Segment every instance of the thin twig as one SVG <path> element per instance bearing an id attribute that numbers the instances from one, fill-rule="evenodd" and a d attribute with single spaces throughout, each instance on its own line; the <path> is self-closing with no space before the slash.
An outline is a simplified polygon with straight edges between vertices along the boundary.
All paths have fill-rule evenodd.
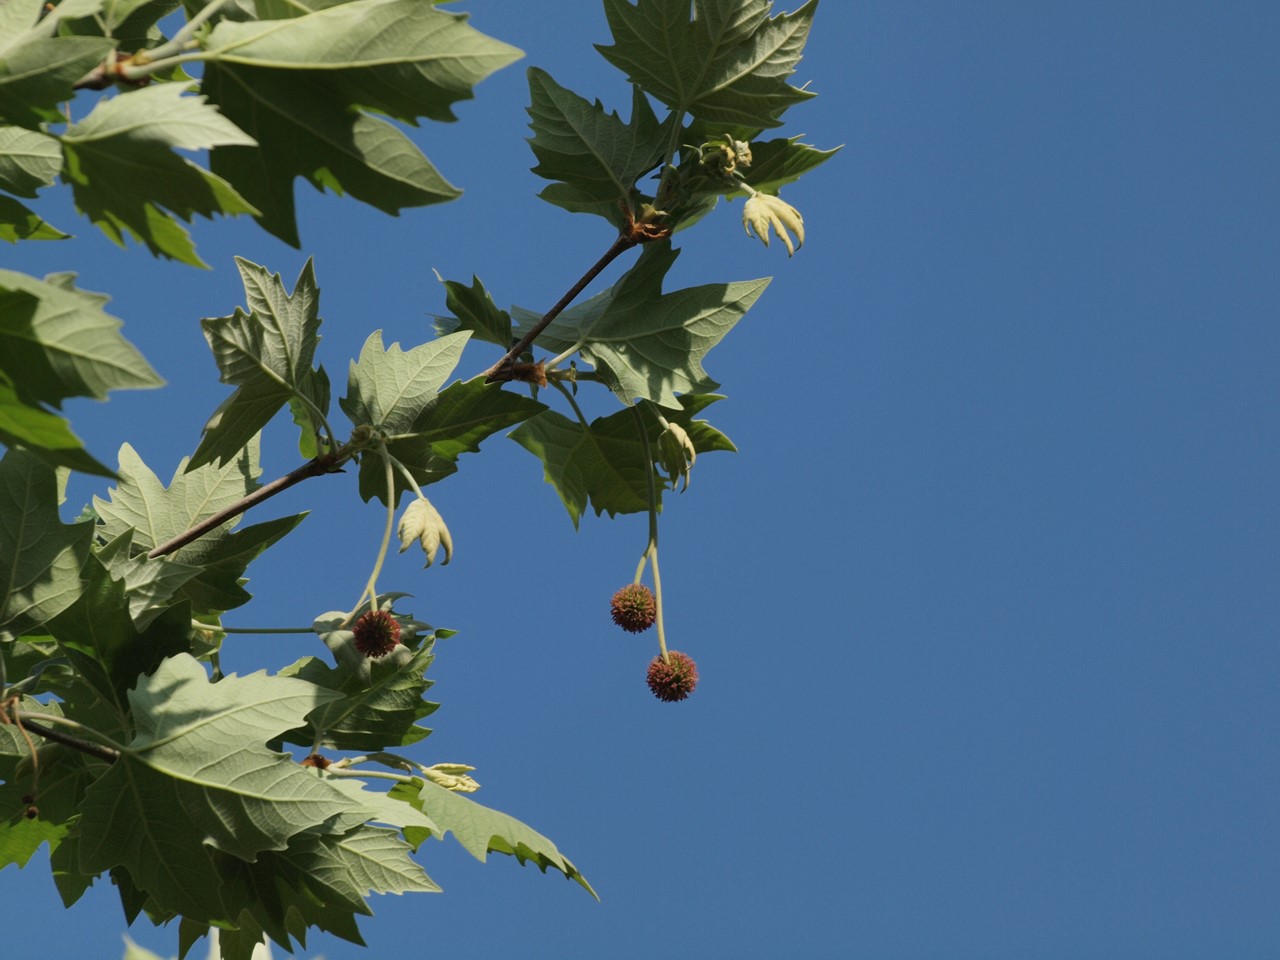
<path id="1" fill-rule="evenodd" d="M 148 553 L 148 558 L 153 559 L 170 554 L 258 504 L 306 479 L 336 471 L 336 464 L 341 458 L 337 455 L 314 458 L 286 475 L 259 488 L 230 506 L 163 544 L 156 547 Z"/>
<path id="2" fill-rule="evenodd" d="M 556 317 L 572 302 L 601 271 L 620 255 L 638 244 L 642 240 L 626 233 L 619 235 L 612 245 L 605 253 L 518 342 L 509 349 L 505 355 L 486 372 L 486 382 L 510 380 L 509 370 L 512 365 Z"/>
<path id="3" fill-rule="evenodd" d="M 24 717 L 19 713 L 22 728 L 38 735 L 46 739 L 74 749 L 109 763 L 114 763 L 119 759 L 120 753 L 114 749 L 47 727 L 42 724 Z"/>

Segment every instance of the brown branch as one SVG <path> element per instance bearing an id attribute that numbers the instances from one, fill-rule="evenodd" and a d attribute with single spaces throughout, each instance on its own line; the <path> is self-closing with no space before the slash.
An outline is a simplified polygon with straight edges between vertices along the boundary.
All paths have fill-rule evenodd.
<path id="1" fill-rule="evenodd" d="M 643 241 L 633 230 L 619 236 L 605 253 L 517 343 L 513 345 L 501 359 L 485 372 L 487 382 L 514 380 L 512 373 L 515 362 L 553 320 L 584 290 L 587 285 L 617 257 Z"/>
<path id="2" fill-rule="evenodd" d="M 19 712 L 21 727 L 46 739 L 74 749 L 109 763 L 115 763 L 119 758 L 119 751 L 48 727 L 38 722 L 23 718 Z"/>
<path id="3" fill-rule="evenodd" d="M 342 458 L 339 453 L 315 458 L 283 476 L 259 488 L 240 500 L 167 542 L 156 547 L 148 553 L 148 558 L 153 559 L 172 553 L 208 532 L 260 503 L 306 479 L 337 471 L 336 465 Z"/>

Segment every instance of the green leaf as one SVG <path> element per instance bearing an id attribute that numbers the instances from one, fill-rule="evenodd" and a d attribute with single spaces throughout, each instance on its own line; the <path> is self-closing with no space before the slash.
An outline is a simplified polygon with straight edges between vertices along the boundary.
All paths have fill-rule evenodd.
<path id="1" fill-rule="evenodd" d="M 24 449 L 12 448 L 0 460 L 0 627 L 18 636 L 40 626 L 71 606 L 81 594 L 80 570 L 87 558 L 92 532 L 91 523 L 63 524 L 58 516 L 58 486 L 54 468 Z"/>
<path id="2" fill-rule="evenodd" d="M 144 554 L 236 503 L 259 487 L 258 440 L 254 440 L 233 460 L 221 466 L 207 465 L 188 472 L 181 461 L 167 489 L 128 443 L 119 453 L 119 483 L 108 492 L 109 500 L 94 497 L 94 507 L 101 521 L 97 534 L 109 540 L 133 529 L 133 550 Z M 201 573 L 183 585 L 175 596 L 191 600 L 196 614 L 218 613 L 241 605 L 251 597 L 242 589 L 240 578 L 249 562 L 298 524 L 305 514 L 259 523 L 231 533 L 239 517 L 230 520 L 168 556 L 175 562 L 201 568 Z"/>
<path id="3" fill-rule="evenodd" d="M 411 804 L 431 817 L 444 832 L 452 832 L 460 844 L 482 863 L 490 851 L 516 856 L 520 863 L 533 862 L 544 872 L 550 867 L 560 871 L 569 879 L 574 880 L 595 897 L 594 890 L 573 864 L 559 852 L 554 843 L 531 828 L 506 814 L 493 810 L 430 782 L 415 779 L 411 785 L 401 783 L 392 788 L 391 796 Z M 413 843 L 414 827 L 405 832 L 409 840 Z"/>
<path id="4" fill-rule="evenodd" d="M 63 28 L 63 32 L 94 36 L 108 36 L 116 41 L 121 51 L 136 51 L 156 46 L 163 41 L 163 36 L 156 25 L 161 19 L 181 6 L 180 0 L 105 0 L 98 16 L 76 20 Z"/>
<path id="5" fill-rule="evenodd" d="M 547 179 L 558 181 L 540 194 L 543 199 L 574 212 L 589 212 L 602 216 L 619 228 L 627 222 L 626 211 L 636 209 L 638 195 L 634 185 L 639 177 L 662 162 L 668 138 L 667 124 L 659 124 L 642 90 L 634 86 L 631 122 L 625 124 L 616 113 L 606 113 L 599 100 L 593 104 L 556 83 L 546 72 L 532 67 L 528 73 L 531 96 L 529 111 L 534 136 L 529 143 L 539 162 L 532 172 Z"/>
<path id="6" fill-rule="evenodd" d="M 351 363 L 348 393 L 338 403 L 357 427 L 370 426 L 384 438 L 389 453 L 399 460 L 420 486 L 438 481 L 456 471 L 456 459 L 464 452 L 476 452 L 482 439 L 532 415 L 545 407 L 537 402 L 502 390 L 500 384 L 485 384 L 483 376 L 439 390 L 454 368 L 471 332 L 451 334 L 403 352 L 397 343 L 384 350 L 380 331 L 375 331 L 366 341 L 358 361 Z M 387 501 L 385 470 L 381 457 L 369 452 L 361 457 L 359 481 L 362 499 Z M 394 487 L 393 504 L 409 485 L 398 470 L 393 476 Z"/>
<path id="7" fill-rule="evenodd" d="M 202 89 L 229 117 L 258 141 L 260 148 L 217 147 L 210 164 L 261 211 L 259 221 L 264 228 L 292 245 L 298 246 L 292 183 L 300 175 L 318 188 L 348 194 L 387 213 L 455 199 L 461 192 L 442 177 L 415 145 L 395 127 L 362 111 L 370 109 L 413 124 L 419 118 L 453 120 L 450 103 L 470 97 L 473 84 L 520 56 L 519 51 L 469 28 L 465 16 L 443 12 L 416 0 L 357 0 L 287 19 L 236 22 L 224 18 L 209 34 L 204 45 L 211 59 L 206 62 Z"/>
<path id="8" fill-rule="evenodd" d="M 171 555 L 175 561 L 203 567 L 202 572 L 182 587 L 177 596 L 191 600 L 197 615 L 204 616 L 219 614 L 247 603 L 252 597 L 243 587 L 244 579 L 242 575 L 250 562 L 294 529 L 308 514 L 304 513 L 274 519 L 245 527 L 227 536 L 204 536 Z"/>
<path id="9" fill-rule="evenodd" d="M 331 73 L 345 82 L 339 89 L 350 96 L 345 99 L 411 123 L 421 116 L 444 121 L 455 119 L 450 104 L 473 96 L 471 89 L 479 81 L 522 56 L 519 50 L 469 28 L 466 15 L 446 13 L 416 0 L 354 0 L 348 3 L 324 7 L 297 18 L 253 21 L 221 20 L 204 41 L 205 62 Z"/>
<path id="10" fill-rule="evenodd" d="M 464 452 L 478 452 L 480 442 L 497 431 L 527 419 L 545 409 L 544 404 L 504 389 L 500 383 L 487 383 L 482 375 L 467 381 L 456 382 L 425 403 L 409 429 L 390 438 L 387 451 L 397 458 L 420 486 L 436 482 L 457 471 L 456 462 Z M 376 498 L 386 502 L 385 477 L 378 457 L 363 457 L 360 469 L 360 493 L 366 501 Z M 396 501 L 409 486 L 398 470 L 394 477 Z"/>
<path id="11" fill-rule="evenodd" d="M 287 294 L 279 275 L 241 258 L 236 258 L 250 313 L 237 308 L 231 316 L 201 320 L 202 328 L 221 372 L 221 381 L 237 388 L 208 423 L 201 442 L 186 469 L 191 470 L 212 462 L 225 463 L 235 457 L 287 402 L 312 399 L 312 363 L 319 338 L 318 291 L 310 259 L 301 271 L 292 294 Z"/>
<path id="12" fill-rule="evenodd" d="M 49 629 L 80 674 L 106 702 L 113 705 L 122 716 L 127 709 L 126 694 L 141 675 L 151 672 L 167 657 L 186 652 L 190 649 L 191 611 L 189 604 L 179 603 L 156 612 L 143 630 L 134 625 L 124 581 L 115 580 L 97 556 L 87 562 L 83 575 L 85 580 L 83 592 L 76 602 L 49 623 Z"/>
<path id="13" fill-rule="evenodd" d="M 322 430 L 326 425 L 321 416 L 326 415 L 330 407 L 331 387 L 328 374 L 321 365 L 301 376 L 297 385 L 298 394 L 290 398 L 289 405 L 293 421 L 299 428 L 299 452 L 306 459 L 312 459 L 328 448 L 328 442 L 322 435 Z"/>
<path id="14" fill-rule="evenodd" d="M 28 34 L 5 49 L 0 49 L 0 118 L 23 127 L 36 128 L 42 122 L 63 119 L 55 107 L 74 96 L 74 84 L 105 58 L 115 45 L 112 40 L 92 37 L 36 37 Z M 6 44 L 0 38 L 0 48 Z"/>
<path id="15" fill-rule="evenodd" d="M 40 188 L 53 184 L 62 165 L 62 152 L 59 140 L 43 133 L 14 126 L 0 126 L 0 189 L 24 197 L 32 198 Z"/>
<path id="16" fill-rule="evenodd" d="M 634 6 L 627 0 L 605 0 L 605 10 L 614 40 L 613 46 L 596 45 L 602 56 L 682 118 L 686 112 L 708 122 L 743 125 L 757 129 L 780 126 L 782 113 L 789 107 L 816 95 L 787 83 L 802 55 L 818 0 L 809 0 L 796 11 L 769 18 L 772 0 L 693 0 L 692 19 L 689 0 L 639 0 Z"/>
<path id="17" fill-rule="evenodd" d="M 61 138 L 65 159 L 64 177 L 71 183 L 77 206 L 114 241 L 123 246 L 126 234 L 145 244 L 152 253 L 203 267 L 186 232 L 173 217 L 190 222 L 196 213 L 211 219 L 216 214 L 258 213 L 226 180 L 175 154 L 172 149 L 199 150 L 228 145 L 252 146 L 256 141 L 231 123 L 201 96 L 183 96 L 183 83 L 161 83 L 102 100 L 84 120 L 71 126 Z"/>
<path id="18" fill-rule="evenodd" d="M 98 562 L 108 570 L 113 580 L 122 582 L 128 603 L 129 616 L 139 629 L 144 629 L 162 612 L 176 592 L 190 580 L 200 575 L 202 568 L 178 562 L 168 558 L 150 559 L 144 554 L 135 554 L 131 551 L 133 530 L 130 529 L 99 549 L 95 555 Z"/>
<path id="19" fill-rule="evenodd" d="M 745 182 L 761 192 L 776 195 L 781 187 L 796 180 L 832 157 L 842 149 L 840 146 L 826 151 L 801 142 L 798 136 L 788 139 L 776 139 L 751 144 L 752 164 L 743 171 Z"/>
<path id="20" fill-rule="evenodd" d="M 39 407 L 23 403 L 18 397 L 8 376 L 0 370 L 0 444 L 23 446 L 50 465 L 59 466 L 101 476 L 114 476 L 113 472 L 85 451 L 82 442 L 71 430 L 68 421 Z"/>
<path id="21" fill-rule="evenodd" d="M 644 450 L 634 410 L 628 409 L 593 421 L 589 426 L 549 410 L 525 422 L 509 436 L 544 462 L 544 479 L 556 489 L 576 528 L 589 502 L 597 515 L 644 512 L 648 509 L 648 477 Z M 695 414 L 722 397 L 707 394 L 681 396 L 681 412 L 663 411 L 668 420 L 685 428 L 697 453 L 737 450 L 730 440 L 705 421 L 692 419 Z M 642 404 L 639 411 L 650 441 L 651 464 L 658 457 L 658 440 L 663 428 L 652 411 Z M 662 489 L 658 484 L 655 493 L 661 511 Z"/>
<path id="22" fill-rule="evenodd" d="M 243 677 L 230 675 L 213 685 L 197 660 L 183 654 L 164 661 L 152 676 L 142 678 L 129 695 L 137 735 L 123 749 L 120 757 L 86 793 L 81 812 L 80 870 L 91 873 L 122 866 L 160 908 L 203 922 L 221 917 L 220 876 L 212 853 L 215 849 L 249 862 L 266 850 L 285 850 L 291 838 L 349 814 L 355 806 L 348 796 L 313 776 L 286 756 L 267 750 L 265 742 L 298 725 L 308 712 L 338 695 L 299 680 L 271 677 L 262 672 Z"/>
<path id="23" fill-rule="evenodd" d="M 280 672 L 281 676 L 298 677 L 319 687 L 341 693 L 343 698 L 323 706 L 310 716 L 308 726 L 285 734 L 285 741 L 311 747 L 318 730 L 323 745 L 334 749 L 370 752 L 409 745 L 426 737 L 432 731 L 416 722 L 435 711 L 440 705 L 422 698 L 433 683 L 422 675 L 433 661 L 432 642 L 429 638 L 422 647 L 401 657 L 386 657 L 370 662 L 371 675 L 368 679 L 351 670 L 331 667 L 315 657 L 303 658 Z"/>
<path id="24" fill-rule="evenodd" d="M 410 846 L 399 838 L 397 830 L 381 827 L 361 826 L 340 837 L 308 837 L 288 849 L 281 857 L 301 873 L 349 903 L 357 902 L 370 893 L 439 892 L 439 888 L 409 856 Z"/>
<path id="25" fill-rule="evenodd" d="M 347 395 L 338 402 L 355 426 L 369 426 L 382 433 L 392 437 L 412 429 L 415 422 L 437 395 L 439 390 L 454 369 L 469 338 L 469 333 L 452 334 L 404 351 L 395 343 L 384 349 L 381 330 L 372 333 L 365 341 L 359 359 L 350 363 Z"/>
<path id="26" fill-rule="evenodd" d="M 70 236 L 49 224 L 24 205 L 10 197 L 0 195 L 0 240 L 12 243 L 22 240 L 53 240 L 66 239 Z"/>
<path id="27" fill-rule="evenodd" d="M 73 288 L 68 277 L 49 278 L 43 281 L 15 272 L 0 269 L 0 371 L 8 376 L 20 401 L 32 406 L 44 403 L 58 408 L 64 399 L 79 395 L 103 400 L 110 389 L 155 387 L 164 383 L 136 349 L 118 334 L 122 322 L 101 310 L 106 297 Z"/>
<path id="28" fill-rule="evenodd" d="M 822 150 L 801 142 L 800 136 L 762 141 L 755 140 L 760 131 L 747 129 L 734 131 L 732 135 L 738 139 L 749 141 L 752 157 L 751 165 L 740 165 L 736 171 L 743 178 L 717 176 L 702 172 L 696 148 L 688 147 L 683 151 L 680 168 L 684 178 L 682 187 L 695 206 L 695 212 L 682 218 L 682 225 L 688 225 L 705 211 L 696 209 L 699 204 L 709 210 L 717 196 L 744 196 L 748 192 L 740 186 L 743 182 L 759 192 L 777 195 L 781 187 L 794 181 L 834 156 L 841 148 Z M 698 121 L 686 128 L 685 135 L 689 143 L 696 144 L 722 138 L 726 132 L 713 125 Z"/>
<path id="29" fill-rule="evenodd" d="M 610 289 L 560 314 L 539 336 L 536 343 L 556 354 L 577 349 L 624 405 L 630 405 L 636 398 L 647 399 L 667 408 L 681 409 L 676 393 L 703 393 L 718 386 L 704 371 L 701 360 L 739 320 L 767 287 L 769 279 L 706 285 L 662 294 L 662 281 L 678 255 L 668 241 L 647 244 L 635 265 Z M 532 326 L 539 319 L 536 313 L 516 308 L 512 311 L 519 325 L 517 333 Z"/>
<path id="30" fill-rule="evenodd" d="M 511 318 L 507 312 L 496 307 L 491 296 L 478 277 L 474 276 L 471 287 L 466 287 L 457 281 L 445 280 L 436 275 L 446 289 L 446 308 L 451 311 L 451 315 L 435 317 L 434 327 L 437 334 L 442 335 L 460 331 L 471 332 L 474 338 L 498 345 L 506 351 L 513 343 Z"/>
<path id="31" fill-rule="evenodd" d="M 36 757 L 32 758 L 30 745 L 15 725 L 7 724 L 0 727 L 0 815 L 8 814 L 8 820 L 0 820 L 0 869 L 12 862 L 22 868 L 42 844 L 48 844 L 51 853 L 55 853 L 68 836 L 78 815 L 78 805 L 84 790 L 94 777 L 83 754 L 58 744 L 35 737 Z M 20 709 L 61 716 L 63 712 L 56 701 L 47 703 L 24 696 L 19 705 Z M 27 816 L 29 808 L 34 808 L 36 816 Z"/>
<path id="32" fill-rule="evenodd" d="M 220 893 L 226 908 L 225 919 L 236 927 L 220 931 L 221 957 L 248 960 L 266 935 L 293 953 L 292 938 L 304 944 L 307 927 L 313 926 L 359 945 L 363 945 L 354 917 L 373 914 L 364 898 L 370 893 L 439 892 L 439 888 L 409 856 L 411 847 L 390 829 L 360 825 L 341 835 L 298 834 L 283 852 L 264 851 L 252 864 L 224 856 L 217 857 L 222 882 Z"/>
<path id="33" fill-rule="evenodd" d="M 549 410 L 529 420 L 510 434 L 511 438 L 543 461 L 545 480 L 556 489 L 576 528 L 589 500 L 598 514 L 608 509 L 610 516 L 647 510 L 647 474 L 634 419 L 630 425 L 630 437 L 626 435 L 627 424 L 621 424 L 624 436 L 596 429 L 599 420 L 588 427 L 555 411 Z"/>

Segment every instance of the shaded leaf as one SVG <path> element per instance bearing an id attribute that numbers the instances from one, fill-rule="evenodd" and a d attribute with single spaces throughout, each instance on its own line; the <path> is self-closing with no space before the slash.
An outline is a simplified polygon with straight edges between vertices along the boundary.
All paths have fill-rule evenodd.
<path id="1" fill-rule="evenodd" d="M 58 514 L 58 486 L 54 468 L 24 449 L 11 448 L 0 461 L 0 628 L 18 635 L 44 624 L 72 605 L 81 594 L 80 570 L 87 556 L 92 535 L 91 523 L 63 524 Z"/>
<path id="2" fill-rule="evenodd" d="M 81 441 L 72 431 L 66 419 L 45 410 L 39 406 L 26 404 L 19 399 L 7 375 L 0 371 L 0 443 L 8 446 L 21 445 L 53 467 L 59 466 L 101 476 L 114 476 L 113 472 L 86 452 Z"/>
<path id="3" fill-rule="evenodd" d="M 424 404 L 418 416 L 408 430 L 392 436 L 388 443 L 388 451 L 402 463 L 420 486 L 435 482 L 455 472 L 457 459 L 465 452 L 478 452 L 480 442 L 497 431 L 522 421 L 545 409 L 544 404 L 503 389 L 500 383 L 486 383 L 482 375 L 467 381 L 455 382 Z M 364 457 L 360 469 L 360 493 L 366 501 L 376 497 L 385 501 L 385 480 L 377 457 Z M 394 478 L 397 498 L 409 485 L 398 472 Z"/>
<path id="4" fill-rule="evenodd" d="M 545 481 L 554 487 L 576 527 L 589 502 L 597 515 L 644 512 L 648 510 L 648 478 L 645 455 L 634 408 L 596 419 L 589 426 L 550 410 L 533 417 L 510 434 L 511 438 L 543 461 Z M 692 419 L 695 414 L 722 397 L 707 394 L 680 396 L 681 412 L 663 411 L 668 420 L 685 428 L 697 453 L 737 450 L 729 439 L 705 421 Z M 663 428 L 652 411 L 642 404 L 638 409 L 649 439 L 651 463 L 656 463 L 659 453 L 658 440 Z M 662 502 L 662 484 L 654 489 L 660 511 Z"/>
<path id="5" fill-rule="evenodd" d="M 324 746 L 334 749 L 370 752 L 409 745 L 426 737 L 432 731 L 416 722 L 437 710 L 439 704 L 423 699 L 423 695 L 433 683 L 423 675 L 433 659 L 432 642 L 429 638 L 422 647 L 403 657 L 386 657 L 370 662 L 371 677 L 366 678 L 354 671 L 329 666 L 317 658 L 307 657 L 282 670 L 279 675 L 297 677 L 320 687 L 341 693 L 343 697 L 316 710 L 309 718 L 309 726 L 285 734 L 285 741 L 311 747 L 319 731 Z"/>
<path id="6" fill-rule="evenodd" d="M 613 287 L 561 313 L 538 337 L 535 343 L 557 354 L 577 349 L 624 405 L 630 405 L 636 398 L 647 399 L 669 409 L 681 409 L 676 393 L 702 393 L 719 386 L 704 371 L 701 360 L 739 320 L 767 287 L 769 279 L 705 285 L 663 294 L 661 282 L 679 254 L 666 241 L 647 244 L 637 262 Z M 534 312 L 513 308 L 519 332 L 529 329 L 539 318 Z"/>
<path id="7" fill-rule="evenodd" d="M 12 243 L 22 240 L 53 240 L 68 239 L 70 235 L 62 232 L 48 223 L 24 205 L 10 197 L 0 195 L 0 240 Z"/>
<path id="8" fill-rule="evenodd" d="M 397 784 L 391 791 L 391 796 L 411 804 L 431 817 L 445 833 L 452 832 L 460 844 L 482 863 L 490 851 L 516 856 L 520 863 L 533 862 L 545 873 L 549 867 L 560 871 L 569 879 L 576 881 L 594 897 L 594 890 L 573 864 L 559 852 L 554 843 L 528 826 L 505 814 L 491 809 L 433 783 L 414 779 L 412 784 Z M 405 831 L 412 844 L 415 827 Z"/>
<path id="9" fill-rule="evenodd" d="M 222 917 L 223 907 L 219 900 L 220 872 L 214 858 L 215 849 L 247 861 L 266 850 L 285 850 L 291 837 L 352 812 L 353 801 L 283 755 L 268 750 L 263 743 L 298 725 L 308 712 L 338 695 L 299 680 L 255 674 L 244 677 L 231 675 L 212 685 L 200 663 L 182 654 L 164 661 L 152 676 L 142 678 L 129 695 L 137 734 L 108 771 L 87 790 L 82 809 L 80 868 L 93 873 L 121 865 L 158 907 L 201 922 Z"/>
<path id="10" fill-rule="evenodd" d="M 161 83 L 135 90 L 101 101 L 85 119 L 71 126 L 62 137 L 65 164 L 64 175 L 71 184 L 77 206 L 117 244 L 123 245 L 126 234 L 145 244 L 152 253 L 203 267 L 187 232 L 173 217 L 190 222 L 195 215 L 258 213 L 228 182 L 175 153 L 174 149 L 201 150 L 220 145 L 253 145 L 255 141 L 220 114 L 203 96 L 183 96 L 183 83 Z"/>
<path id="11" fill-rule="evenodd" d="M 201 573 L 201 568 L 166 558 L 154 559 L 131 551 L 133 530 L 129 529 L 99 549 L 95 555 L 98 562 L 107 569 L 112 579 L 121 582 L 127 599 L 129 615 L 138 629 L 145 629 L 168 604 L 174 594 L 186 583 Z"/>
<path id="12" fill-rule="evenodd" d="M 126 695 L 141 675 L 151 672 L 167 657 L 186 652 L 190 649 L 191 605 L 179 603 L 156 612 L 145 628 L 136 627 L 131 615 L 124 582 L 114 579 L 96 555 L 85 566 L 83 592 L 76 602 L 49 623 L 49 630 L 84 680 L 123 716 L 127 709 Z"/>
<path id="13" fill-rule="evenodd" d="M 627 222 L 625 211 L 637 208 L 635 181 L 662 161 L 668 138 L 667 125 L 659 123 L 640 87 L 633 87 L 632 118 L 625 124 L 616 113 L 607 113 L 598 99 L 594 104 L 557 84 L 548 73 L 533 67 L 528 73 L 531 94 L 530 117 L 534 136 L 528 141 L 539 162 L 532 172 L 547 179 L 558 181 L 539 195 L 547 201 L 573 211 L 596 213 L 620 228 Z"/>
<path id="14" fill-rule="evenodd" d="M 615 44 L 596 46 L 602 55 L 650 94 L 669 106 L 679 118 L 687 112 L 712 123 L 737 124 L 758 129 L 779 126 L 781 114 L 789 107 L 815 94 L 787 83 L 801 57 L 818 1 L 809 0 L 795 11 L 770 18 L 771 0 L 693 0 L 691 18 L 689 0 L 639 0 L 634 6 L 627 0 L 605 0 L 605 10 Z"/>
<path id="15" fill-rule="evenodd" d="M 286 293 L 279 274 L 269 274 L 265 268 L 236 257 L 250 313 L 237 308 L 231 316 L 202 319 L 201 326 L 221 372 L 221 381 L 237 388 L 206 425 L 204 435 L 186 470 L 191 470 L 211 462 L 227 463 L 288 403 L 302 400 L 315 402 L 312 364 L 319 338 L 318 291 L 310 259 L 303 268 L 291 294 Z"/>
<path id="16" fill-rule="evenodd" d="M 496 307 L 491 296 L 478 277 L 474 276 L 471 287 L 466 287 L 457 281 L 445 280 L 437 275 L 446 290 L 446 307 L 452 315 L 436 316 L 434 327 L 437 334 L 442 335 L 462 331 L 470 332 L 475 339 L 495 344 L 506 350 L 513 344 L 511 318 L 507 312 Z"/>

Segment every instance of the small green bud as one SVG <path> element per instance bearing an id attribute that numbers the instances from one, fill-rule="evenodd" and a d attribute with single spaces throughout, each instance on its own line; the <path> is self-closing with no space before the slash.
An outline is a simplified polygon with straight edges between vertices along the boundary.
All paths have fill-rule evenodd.
<path id="1" fill-rule="evenodd" d="M 669 423 L 658 441 L 659 462 L 667 474 L 667 481 L 673 490 L 683 480 L 682 491 L 688 488 L 692 469 L 696 461 L 696 450 L 687 432 L 678 423 Z"/>

